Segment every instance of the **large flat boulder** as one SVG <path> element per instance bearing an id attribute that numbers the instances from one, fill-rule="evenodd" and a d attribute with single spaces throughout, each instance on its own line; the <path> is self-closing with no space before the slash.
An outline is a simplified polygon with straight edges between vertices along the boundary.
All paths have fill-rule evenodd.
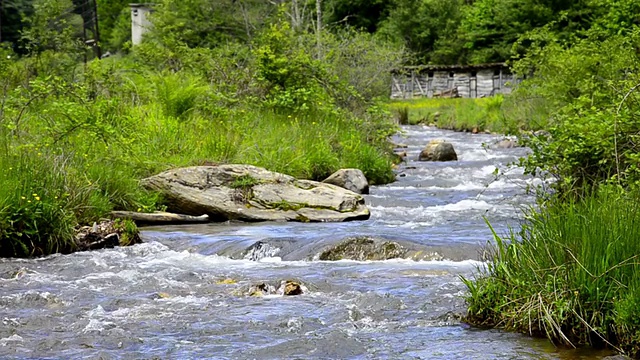
<path id="1" fill-rule="evenodd" d="M 142 185 L 148 189 L 161 192 L 167 202 L 168 210 L 187 215 L 196 215 L 206 214 L 210 216 L 211 220 L 278 221 L 330 222 L 368 219 L 370 214 L 361 195 L 334 185 L 307 180 L 299 180 L 287 175 L 248 165 L 227 164 L 215 166 L 197 166 L 170 170 L 142 180 Z"/>

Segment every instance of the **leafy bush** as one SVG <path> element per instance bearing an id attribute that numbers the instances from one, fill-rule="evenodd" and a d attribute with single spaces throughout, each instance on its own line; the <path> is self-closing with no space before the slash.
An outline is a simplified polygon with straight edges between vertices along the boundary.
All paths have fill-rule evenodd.
<path id="1" fill-rule="evenodd" d="M 552 41 L 517 64 L 520 71 L 535 69 L 535 75 L 521 86 L 517 93 L 532 99 L 543 97 L 552 113 L 546 128 L 550 136 L 531 137 L 527 144 L 533 149 L 533 155 L 523 162 L 529 172 L 551 174 L 563 180 L 557 183 L 557 189 L 565 191 L 610 181 L 626 186 L 637 184 L 640 179 L 637 163 L 638 159 L 638 133 L 640 129 L 638 82 L 639 83 L 640 57 L 635 49 L 640 43 L 640 29 L 623 36 L 603 36 L 602 32 L 592 31 L 587 38 L 578 41 L 570 47 Z"/>

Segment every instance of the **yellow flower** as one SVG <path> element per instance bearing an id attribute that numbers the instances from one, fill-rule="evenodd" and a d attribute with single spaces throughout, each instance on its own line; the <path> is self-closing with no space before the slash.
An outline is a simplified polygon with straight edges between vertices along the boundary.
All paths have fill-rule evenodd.
<path id="1" fill-rule="evenodd" d="M 21 196 L 21 199 L 24 200 L 27 198 L 25 196 Z"/>
<path id="2" fill-rule="evenodd" d="M 35 197 L 36 197 L 39 195 L 36 193 L 31 194 Z"/>
<path id="3" fill-rule="evenodd" d="M 40 197 L 38 196 L 36 196 L 35 199 L 36 201 L 40 201 Z"/>

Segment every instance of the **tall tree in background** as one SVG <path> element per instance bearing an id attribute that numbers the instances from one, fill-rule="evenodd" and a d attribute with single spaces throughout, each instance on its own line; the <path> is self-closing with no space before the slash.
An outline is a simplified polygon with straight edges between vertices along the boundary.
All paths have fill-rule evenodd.
<path id="1" fill-rule="evenodd" d="M 390 8 L 388 17 L 382 24 L 380 32 L 390 39 L 400 39 L 413 54 L 413 60 L 417 63 L 426 63 L 433 62 L 458 63 L 463 55 L 459 50 L 454 54 L 449 54 L 447 50 L 443 52 L 434 60 L 436 44 L 444 39 L 453 38 L 461 19 L 461 10 L 464 4 L 464 0 L 449 0 L 445 1 L 437 0 L 395 0 Z"/>
<path id="2" fill-rule="evenodd" d="M 106 45 L 110 43 L 113 36 L 114 31 L 116 31 L 118 21 L 121 16 L 126 18 L 127 22 L 130 22 L 130 11 L 129 4 L 133 1 L 127 0 L 95 0 L 97 4 L 100 30 L 100 35 L 102 43 Z M 86 1 L 84 0 L 76 0 L 76 2 L 81 1 Z M 126 30 L 130 31 L 130 27 Z"/>
<path id="3" fill-rule="evenodd" d="M 18 45 L 21 36 L 20 31 L 26 26 L 25 19 L 33 14 L 32 0 L 0 0 L 0 15 L 1 19 L 0 24 L 0 42 L 10 43 L 14 51 L 20 52 L 21 50 Z"/>
<path id="4" fill-rule="evenodd" d="M 386 19 L 390 8 L 392 4 L 392 0 L 329 0 L 325 2 L 325 18 L 328 25 L 341 26 L 345 25 L 364 30 L 372 33 L 377 31 L 382 21 Z"/>
<path id="5" fill-rule="evenodd" d="M 248 42 L 278 10 L 277 3 L 266 2 L 261 0 L 220 0 L 214 1 L 192 0 L 164 0 L 155 6 L 154 20 L 157 30 L 157 36 L 168 36 L 177 39 L 190 47 L 212 47 L 229 42 Z"/>

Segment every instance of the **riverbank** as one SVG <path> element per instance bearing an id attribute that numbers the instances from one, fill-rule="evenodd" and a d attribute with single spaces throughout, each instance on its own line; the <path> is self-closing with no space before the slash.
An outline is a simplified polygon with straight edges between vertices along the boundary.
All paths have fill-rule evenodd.
<path id="1" fill-rule="evenodd" d="M 529 212 L 521 230 L 507 235 L 493 234 L 497 245 L 486 268 L 465 282 L 470 291 L 467 301 L 469 306 L 466 322 L 481 327 L 495 327 L 548 338 L 555 344 L 573 347 L 589 346 L 614 349 L 634 358 L 640 357 L 640 324 L 637 316 L 640 305 L 640 263 L 638 259 L 640 230 L 637 225 L 640 218 L 637 194 L 621 194 L 617 189 L 604 189 L 581 200 L 556 201 L 537 212 Z"/>
<path id="2" fill-rule="evenodd" d="M 537 120 L 541 114 L 536 115 L 540 110 L 529 101 L 523 102 L 509 96 L 497 95 L 490 97 L 473 99 L 469 98 L 422 98 L 398 100 L 392 100 L 388 106 L 398 123 L 408 125 L 423 124 L 436 126 L 442 129 L 469 132 L 488 132 L 502 134 L 518 134 L 523 131 L 535 131 L 543 129 L 542 122 Z"/>
<path id="3" fill-rule="evenodd" d="M 0 257 L 26 257 L 73 251 L 79 247 L 74 243 L 75 227 L 93 224 L 116 210 L 147 212 L 164 209 L 163 199 L 157 193 L 146 191 L 139 184 L 140 179 L 177 167 L 225 163 L 250 164 L 303 179 L 322 180 L 339 168 L 356 168 L 362 170 L 370 184 L 388 183 L 396 179 L 392 169 L 394 158 L 388 137 L 397 131 L 397 127 L 374 99 L 375 89 L 368 85 L 369 96 L 364 96 L 356 85 L 349 83 L 362 68 L 339 65 L 342 58 L 319 61 L 300 48 L 308 43 L 299 41 L 299 34 L 282 25 L 273 27 L 260 45 L 272 49 L 267 53 L 239 46 L 194 49 L 174 43 L 149 42 L 139 46 L 129 54 L 81 63 L 82 53 L 46 51 L 30 56 L 20 57 L 5 48 L 0 50 L 0 167 L 4 171 L 0 175 Z M 371 37 L 354 34 L 360 41 L 379 51 Z"/>

